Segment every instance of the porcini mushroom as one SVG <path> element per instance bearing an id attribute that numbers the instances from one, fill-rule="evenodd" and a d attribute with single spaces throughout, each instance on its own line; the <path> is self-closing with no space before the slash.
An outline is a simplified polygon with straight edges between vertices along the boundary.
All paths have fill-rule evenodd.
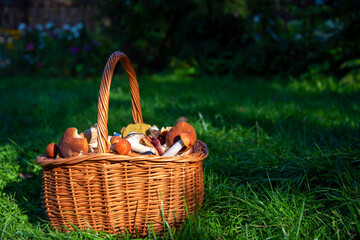
<path id="1" fill-rule="evenodd" d="M 87 139 L 78 135 L 78 131 L 77 129 L 72 127 L 67 129 L 64 134 L 60 140 L 58 145 L 60 152 L 61 156 L 66 158 L 67 157 L 76 156 L 80 154 L 83 154 L 88 153 L 89 148 L 88 145 Z"/>
<path id="2" fill-rule="evenodd" d="M 172 157 L 179 153 L 181 150 L 185 148 L 186 149 L 191 147 L 192 146 L 191 144 L 192 140 L 190 134 L 188 133 L 181 133 L 180 135 L 180 139 L 167 150 L 162 156 L 165 157 Z"/>
<path id="3" fill-rule="evenodd" d="M 179 136 L 183 133 L 187 133 L 189 134 L 190 144 L 183 149 L 181 149 L 180 153 L 184 152 L 190 149 L 191 146 L 195 143 L 197 138 L 195 130 L 189 123 L 185 122 L 179 122 L 175 124 L 167 134 L 166 137 L 166 141 L 167 147 L 171 147 L 175 142 L 179 141 L 181 137 Z"/>
<path id="4" fill-rule="evenodd" d="M 46 148 L 46 155 L 51 158 L 55 158 L 57 156 L 58 152 L 58 146 L 54 143 L 50 143 Z"/>
<path id="5" fill-rule="evenodd" d="M 131 146 L 131 150 L 138 153 L 142 153 L 150 151 L 155 154 L 156 152 L 155 148 L 149 147 L 142 144 L 141 142 L 145 136 L 144 134 L 133 132 L 135 133 L 131 133 L 126 136 L 125 139 L 128 140 Z"/>

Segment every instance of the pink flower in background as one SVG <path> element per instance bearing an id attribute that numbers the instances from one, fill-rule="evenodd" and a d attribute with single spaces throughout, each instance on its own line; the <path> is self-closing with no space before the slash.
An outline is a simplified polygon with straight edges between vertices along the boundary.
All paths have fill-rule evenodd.
<path id="1" fill-rule="evenodd" d="M 29 42 L 26 47 L 27 50 L 29 51 L 33 51 L 35 49 L 35 45 L 31 42 Z"/>
<path id="2" fill-rule="evenodd" d="M 42 62 L 38 62 L 37 65 L 38 68 L 42 68 L 44 66 Z"/>
<path id="3" fill-rule="evenodd" d="M 74 53 L 79 53 L 80 51 L 80 49 L 79 48 L 74 46 L 75 47 L 71 47 L 71 52 Z"/>

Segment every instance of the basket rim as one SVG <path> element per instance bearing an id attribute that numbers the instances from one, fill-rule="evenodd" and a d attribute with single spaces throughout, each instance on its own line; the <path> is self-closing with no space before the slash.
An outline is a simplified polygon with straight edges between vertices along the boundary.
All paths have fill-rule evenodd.
<path id="1" fill-rule="evenodd" d="M 36 164 L 44 168 L 52 167 L 56 167 L 64 165 L 72 165 L 80 163 L 86 161 L 94 161 L 92 162 L 104 161 L 104 160 L 112 162 L 141 162 L 166 163 L 173 163 L 196 162 L 201 161 L 207 157 L 209 152 L 207 145 L 203 142 L 198 139 L 194 146 L 194 153 L 190 154 L 186 156 L 178 157 L 166 157 L 151 155 L 142 155 L 134 153 L 131 153 L 127 155 L 119 155 L 118 153 L 111 151 L 104 153 L 93 152 L 81 155 L 64 158 L 50 158 L 45 154 L 36 157 Z"/>

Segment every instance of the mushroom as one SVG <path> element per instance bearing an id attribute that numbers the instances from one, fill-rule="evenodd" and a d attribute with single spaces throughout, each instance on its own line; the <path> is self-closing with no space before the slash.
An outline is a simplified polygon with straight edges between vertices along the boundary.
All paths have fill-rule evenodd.
<path id="1" fill-rule="evenodd" d="M 79 134 L 79 136 L 84 137 L 87 139 L 89 145 L 93 148 L 97 148 L 97 139 L 98 135 L 97 128 L 97 123 L 93 125 L 93 126 Z"/>
<path id="2" fill-rule="evenodd" d="M 134 132 L 129 134 L 124 138 L 127 140 L 128 140 L 131 146 L 131 150 L 135 152 L 142 153 L 150 151 L 151 152 L 155 154 L 156 153 L 156 149 L 153 147 L 146 146 L 141 143 L 141 142 L 145 136 L 144 134 Z"/>
<path id="3" fill-rule="evenodd" d="M 51 158 L 55 158 L 57 156 L 58 152 L 58 146 L 54 143 L 50 143 L 46 148 L 46 155 Z"/>
<path id="4" fill-rule="evenodd" d="M 132 132 L 142 133 L 143 134 L 148 135 L 149 131 L 148 131 L 151 127 L 151 125 L 143 123 L 137 123 L 133 124 L 129 124 L 122 132 L 124 138 Z"/>
<path id="5" fill-rule="evenodd" d="M 126 155 L 130 152 L 131 148 L 131 144 L 126 139 L 120 138 L 116 138 L 118 139 L 113 140 L 113 142 L 110 146 L 110 149 L 114 151 L 115 151 L 121 155 Z M 114 138 L 113 136 L 112 140 Z"/>
<path id="6" fill-rule="evenodd" d="M 115 135 L 111 137 L 110 140 L 110 144 L 115 144 L 121 140 L 119 139 L 123 139 L 119 136 Z"/>
<path id="7" fill-rule="evenodd" d="M 164 153 L 164 151 L 159 140 L 155 137 L 151 137 L 151 140 L 152 144 L 158 152 L 161 157 Z"/>
<path id="8" fill-rule="evenodd" d="M 157 149 L 153 144 L 152 141 L 150 141 L 148 137 L 144 136 L 142 139 L 142 143 L 143 141 L 145 145 L 149 147 L 154 149 L 154 154 L 158 156 L 160 155 Z"/>
<path id="9" fill-rule="evenodd" d="M 193 145 L 190 149 L 185 152 L 184 151 L 181 155 L 183 158 L 183 156 L 187 156 L 193 153 L 194 153 L 194 147 Z"/>
<path id="10" fill-rule="evenodd" d="M 67 129 L 64 134 L 60 140 L 58 145 L 61 157 L 67 157 L 76 156 L 80 154 L 83 154 L 88 153 L 89 148 L 87 139 L 85 137 L 81 137 L 78 133 L 77 129 L 72 127 Z"/>
<path id="11" fill-rule="evenodd" d="M 158 137 L 160 135 L 160 131 L 158 127 L 156 125 L 152 125 L 154 126 L 151 126 L 151 128 L 149 128 L 150 137 Z"/>
<path id="12" fill-rule="evenodd" d="M 162 127 L 160 131 L 160 135 L 157 137 L 161 144 L 163 145 L 166 143 L 166 139 L 165 141 L 167 133 L 171 130 L 172 127 L 165 127 L 167 128 Z"/>
<path id="13" fill-rule="evenodd" d="M 190 134 L 185 132 L 180 134 L 180 139 L 167 150 L 162 156 L 165 157 L 172 157 L 179 153 L 182 149 L 186 148 L 186 149 L 191 147 L 192 145 L 192 140 Z"/>
<path id="14" fill-rule="evenodd" d="M 116 151 L 121 155 L 126 155 L 130 152 L 131 148 L 131 144 L 125 139 L 121 138 L 116 144 Z"/>
<path id="15" fill-rule="evenodd" d="M 167 133 L 166 138 L 166 143 L 167 147 L 171 147 L 175 142 L 179 141 L 181 137 L 179 136 L 183 133 L 188 133 L 189 135 L 190 140 L 190 144 L 183 149 L 181 149 L 180 153 L 184 152 L 188 150 L 193 146 L 196 141 L 197 138 L 195 130 L 189 123 L 185 122 L 177 122 L 174 127 L 172 127 L 170 131 Z"/>

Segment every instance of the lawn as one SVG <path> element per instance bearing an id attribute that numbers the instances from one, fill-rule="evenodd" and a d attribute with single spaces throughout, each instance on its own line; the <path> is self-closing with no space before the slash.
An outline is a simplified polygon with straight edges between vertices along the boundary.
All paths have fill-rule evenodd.
<path id="1" fill-rule="evenodd" d="M 164 239 L 360 239 L 360 83 L 342 83 L 331 77 L 315 76 L 308 79 L 287 79 L 280 77 L 269 79 L 250 76 L 237 77 L 229 76 L 201 76 L 187 77 L 170 74 L 155 74 L 138 77 L 144 122 L 161 126 L 172 126 L 180 116 L 186 116 L 197 131 L 198 138 L 207 143 L 210 153 L 204 162 L 205 197 L 201 212 L 187 220 L 181 229 L 166 233 Z M 50 227 L 41 205 L 41 168 L 35 164 L 36 156 L 44 153 L 46 145 L 51 142 L 57 142 L 67 127 L 77 127 L 81 132 L 97 122 L 97 102 L 100 78 L 92 79 L 72 79 L 21 77 L 1 77 L 0 133 L 0 239 L 117 239 L 118 237 L 90 231 L 86 232 L 58 233 Z M 129 89 L 126 77 L 121 70 L 113 80 L 110 97 L 109 132 L 119 131 L 124 126 L 132 122 Z M 148 239 L 160 237 L 151 235 Z"/>

